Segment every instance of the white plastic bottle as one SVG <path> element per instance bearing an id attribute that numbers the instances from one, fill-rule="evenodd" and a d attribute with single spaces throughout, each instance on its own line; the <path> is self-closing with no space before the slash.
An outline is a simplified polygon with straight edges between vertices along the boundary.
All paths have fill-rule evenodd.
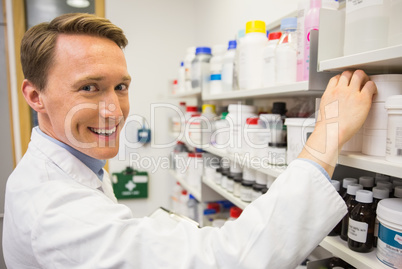
<path id="1" fill-rule="evenodd" d="M 261 21 L 249 21 L 246 25 L 246 34 L 243 41 L 239 56 L 239 88 L 243 90 L 254 89 L 262 87 L 262 68 L 263 64 L 262 53 L 264 48 L 268 42 L 266 35 L 266 27 L 265 22 Z"/>
<path id="2" fill-rule="evenodd" d="M 240 51 L 242 50 L 242 46 L 245 35 L 245 29 L 240 29 L 237 34 L 237 44 L 234 62 L 233 79 L 233 90 L 239 90 L 239 65 Z"/>
<path id="3" fill-rule="evenodd" d="M 234 69 L 234 62 L 236 54 L 236 47 L 237 43 L 236 40 L 231 40 L 230 42 L 229 40 L 228 48 L 223 57 L 222 62 L 222 72 L 221 76 L 222 84 L 223 91 L 232 91 L 233 89 Z"/>
<path id="4" fill-rule="evenodd" d="M 297 25 L 297 17 L 290 17 L 281 20 L 281 27 L 282 35 L 277 47 L 275 55 L 277 69 L 276 70 L 276 78 L 277 84 L 284 84 L 293 83 L 297 81 L 297 37 L 296 33 Z"/>
<path id="5" fill-rule="evenodd" d="M 185 71 L 184 62 L 181 62 L 178 74 L 178 92 L 182 93 L 186 91 L 185 84 Z"/>
<path id="6" fill-rule="evenodd" d="M 212 48 L 212 56 L 210 60 L 210 75 L 215 74 L 221 74 L 222 72 L 222 63 L 223 57 L 226 51 L 226 46 L 224 45 L 218 44 L 220 45 L 214 45 Z"/>
<path id="7" fill-rule="evenodd" d="M 210 75 L 210 70 L 209 66 L 211 57 L 211 49 L 208 47 L 196 47 L 196 55 L 193 61 L 191 66 L 192 86 L 192 90 L 197 91 L 208 92 L 208 86 Z"/>
<path id="8" fill-rule="evenodd" d="M 188 92 L 192 90 L 191 79 L 192 79 L 191 74 L 191 69 L 192 61 L 193 61 L 195 57 L 195 53 L 196 47 L 188 47 L 186 51 L 186 55 L 184 60 L 185 76 L 185 88 Z"/>
<path id="9" fill-rule="evenodd" d="M 308 80 L 309 78 L 310 53 L 310 34 L 312 30 L 318 30 L 319 26 L 319 17 L 321 5 L 321 0 L 310 0 L 310 6 L 309 10 L 306 15 L 304 25 L 305 26 L 304 33 L 304 53 L 303 80 Z"/>
<path id="10" fill-rule="evenodd" d="M 262 54 L 263 59 L 262 82 L 262 86 L 265 87 L 270 87 L 275 86 L 276 82 L 276 72 L 275 53 L 278 42 L 282 34 L 281 32 L 274 32 L 269 34 L 268 38 L 268 42 L 263 51 L 263 56 Z"/>

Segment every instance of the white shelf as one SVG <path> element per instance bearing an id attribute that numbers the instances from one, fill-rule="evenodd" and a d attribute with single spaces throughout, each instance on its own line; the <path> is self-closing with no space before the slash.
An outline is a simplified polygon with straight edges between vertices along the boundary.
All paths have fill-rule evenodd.
<path id="1" fill-rule="evenodd" d="M 243 209 L 250 203 L 242 201 L 241 199 L 235 196 L 231 193 L 227 191 L 217 184 L 206 177 L 203 177 L 203 182 L 208 186 L 226 199 L 233 203 L 234 204 L 238 207 L 242 209 Z"/>
<path id="2" fill-rule="evenodd" d="M 321 61 L 319 64 L 319 71 L 342 71 L 348 69 L 362 69 L 368 73 L 402 73 L 402 45 L 398 45 L 396 46 L 388 47 L 376 50 L 330 59 Z"/>
<path id="3" fill-rule="evenodd" d="M 197 199 L 195 200 L 201 201 L 201 190 L 199 190 L 196 188 L 188 184 L 187 181 L 177 175 L 175 171 L 171 170 L 170 169 L 170 173 L 175 179 L 175 180 L 179 182 L 181 186 L 185 189 Z"/>
<path id="4" fill-rule="evenodd" d="M 337 160 L 339 164 L 360 169 L 369 171 L 383 174 L 396 177 L 401 177 L 402 173 L 402 165 L 397 163 L 393 163 L 386 160 L 385 161 L 385 157 L 378 157 L 366 155 L 361 153 L 351 152 L 342 152 Z"/>
<path id="5" fill-rule="evenodd" d="M 181 98 L 196 97 L 200 97 L 201 95 L 201 90 L 194 90 L 196 91 L 180 92 L 173 94 L 169 95 L 173 98 Z"/>
<path id="6" fill-rule="evenodd" d="M 332 253 L 335 256 L 339 257 L 349 263 L 355 267 L 359 269 L 370 268 L 376 269 L 389 268 L 383 264 L 377 259 L 376 254 L 376 249 L 368 253 L 359 253 L 352 250 L 348 248 L 347 242 L 342 240 L 339 236 L 329 237 L 328 235 L 320 244 L 321 246 Z"/>
<path id="7" fill-rule="evenodd" d="M 289 96 L 318 96 L 323 94 L 323 90 L 313 90 L 309 89 L 309 82 L 307 81 L 293 83 L 275 86 L 266 88 L 245 90 L 238 90 L 226 92 L 218 94 L 202 94 L 202 101 L 220 100 L 229 99 L 229 100 L 238 99 L 245 99 L 261 97 L 266 97 Z"/>
<path id="8" fill-rule="evenodd" d="M 243 155 L 239 154 L 229 153 L 226 150 L 217 148 L 212 145 L 208 146 L 210 147 L 204 148 L 203 149 L 203 150 L 218 156 L 227 158 L 231 161 L 235 162 L 244 166 L 274 177 L 278 177 L 282 172 L 284 172 L 287 166 L 285 165 L 282 166 L 269 164 L 267 163 L 262 163 L 256 164 L 256 163 L 252 157 L 247 157 Z"/>

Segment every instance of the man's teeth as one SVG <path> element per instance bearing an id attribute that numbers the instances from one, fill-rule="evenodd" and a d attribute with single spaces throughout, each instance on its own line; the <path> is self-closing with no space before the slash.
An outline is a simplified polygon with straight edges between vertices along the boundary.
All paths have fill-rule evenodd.
<path id="1" fill-rule="evenodd" d="M 102 129 L 90 128 L 90 130 L 98 134 L 105 135 L 109 135 L 113 134 L 116 130 L 116 127 L 115 127 L 111 129 Z"/>

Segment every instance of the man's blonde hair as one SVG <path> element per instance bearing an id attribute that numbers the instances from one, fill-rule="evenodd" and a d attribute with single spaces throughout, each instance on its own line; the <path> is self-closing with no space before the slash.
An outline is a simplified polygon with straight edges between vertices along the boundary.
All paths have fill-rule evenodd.
<path id="1" fill-rule="evenodd" d="M 41 23 L 29 29 L 25 34 L 21 43 L 21 62 L 24 76 L 37 87 L 42 90 L 46 87 L 48 71 L 52 64 L 55 48 L 57 38 L 59 34 L 78 34 L 89 35 L 107 38 L 113 41 L 122 49 L 126 46 L 128 42 L 121 28 L 113 24 L 107 19 L 90 14 L 82 13 L 69 13 L 57 17 L 50 22 Z"/>

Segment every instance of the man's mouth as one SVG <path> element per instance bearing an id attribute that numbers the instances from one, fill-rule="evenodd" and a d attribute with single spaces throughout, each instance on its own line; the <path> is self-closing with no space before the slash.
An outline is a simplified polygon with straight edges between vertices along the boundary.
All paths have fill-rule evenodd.
<path id="1" fill-rule="evenodd" d="M 92 132 L 97 134 L 98 135 L 109 136 L 113 135 L 116 131 L 117 130 L 116 126 L 110 129 L 101 129 L 90 127 L 88 127 L 91 132 L 92 130 Z"/>

